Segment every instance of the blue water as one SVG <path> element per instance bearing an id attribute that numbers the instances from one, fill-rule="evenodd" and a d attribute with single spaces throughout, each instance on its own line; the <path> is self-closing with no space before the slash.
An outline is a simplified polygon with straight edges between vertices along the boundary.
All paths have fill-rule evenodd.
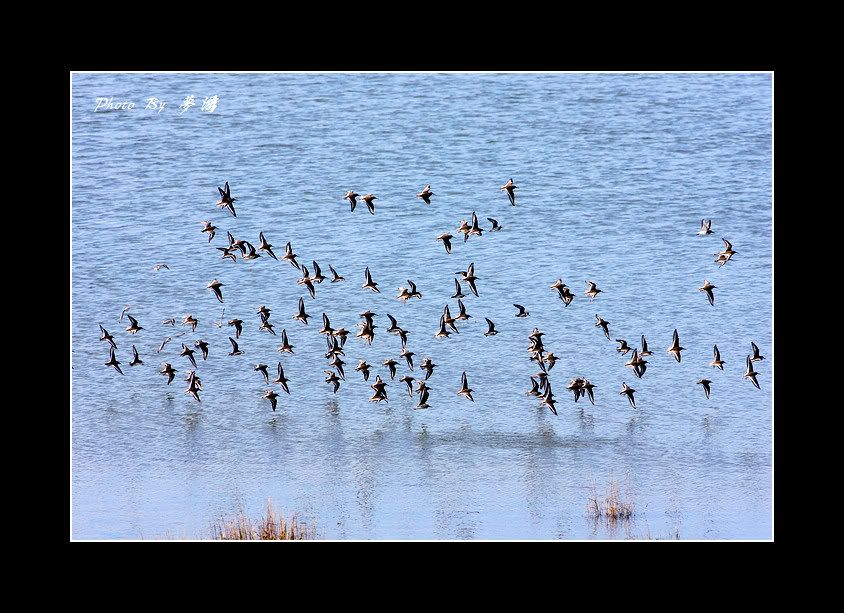
<path id="1" fill-rule="evenodd" d="M 72 536 L 79 540 L 208 536 L 210 522 L 240 509 L 258 518 L 268 497 L 279 509 L 310 519 L 322 537 L 341 539 L 587 539 L 598 538 L 769 539 L 772 535 L 772 119 L 770 75 L 708 74 L 184 74 L 76 74 L 72 81 Z M 257 245 L 262 230 L 280 257 L 288 240 L 303 264 L 333 265 L 347 281 L 317 285 L 314 301 L 296 281 L 301 273 L 282 260 L 223 261 L 214 247 L 226 245 L 226 230 Z M 416 367 L 426 355 L 439 365 L 430 379 L 430 409 L 416 412 L 399 377 L 407 373 L 398 336 L 385 333 L 388 312 L 408 331 Z M 528 360 L 527 337 L 535 326 L 545 332 L 544 345 L 561 359 L 550 373 L 558 417 L 527 394 L 536 365 Z M 345 347 L 346 378 L 336 396 L 323 380 L 325 341 L 319 333 L 322 312 L 352 332 Z M 447 340 L 434 338 L 444 303 L 457 313 L 452 278 L 474 261 L 479 295 L 463 299 L 472 319 Z M 601 495 L 612 480 L 636 506 L 633 521 L 610 527 L 587 517 L 586 505 L 593 488 Z M 596 312 L 610 322 L 610 334 L 638 347 L 644 333 L 653 352 L 644 379 L 637 379 L 594 322 Z M 183 392 L 189 360 L 178 356 L 182 341 L 208 340 L 209 360 L 199 362 L 201 404 Z M 281 359 L 291 385 L 273 413 L 254 363 L 276 364 Z M 229 357 L 231 327 L 216 328 L 223 308 L 205 286 L 215 277 L 224 283 L 225 317 L 243 319 L 242 356 Z M 493 216 L 504 228 L 464 242 L 455 228 L 475 210 L 485 228 Z M 106 366 L 108 345 L 98 339 L 100 322 L 115 336 L 125 377 Z M 578 375 L 597 384 L 595 407 L 564 389 Z M 761 391 L 741 376 L 753 340 L 767 359 L 756 364 Z M 377 312 L 373 346 L 353 337 L 364 309 Z M 342 200 L 348 189 L 377 194 L 375 216 Z M 135 102 L 132 111 L 94 112 L 97 96 Z M 214 206 L 223 182 L 229 181 L 239 217 Z M 578 296 L 567 309 L 548 286 L 560 276 Z M 368 402 L 375 373 L 388 381 L 389 404 Z M 133 338 L 117 320 L 126 304 L 144 328 Z M 189 313 L 200 319 L 195 333 L 160 323 Z M 277 338 L 258 329 L 260 304 L 271 307 Z M 738 254 L 721 269 L 713 261 L 725 236 Z M 394 297 L 411 278 L 424 296 L 404 304 Z M 679 365 L 666 351 L 675 327 L 686 350 Z M 474 392 L 474 404 L 456 394 L 464 369 Z M 301 295 L 312 318 L 308 327 L 292 319 Z M 170 387 L 157 371 L 166 360 L 180 372 Z M 716 285 L 714 308 L 698 290 L 706 277 Z M 724 373 L 708 366 L 715 343 L 727 363 Z M 375 366 L 368 384 L 353 369 L 360 358 Z M 515 208 L 498 188 L 512 177 L 517 186 Z M 295 355 L 277 353 L 282 327 L 287 329 Z M 448 229 L 455 237 L 451 256 L 434 237 Z M 604 290 L 592 304 L 583 294 L 587 278 Z M 636 411 L 619 392 L 623 380 L 636 389 Z M 380 363 L 391 356 L 401 361 L 395 382 Z M 220 228 L 210 246 L 199 221 L 208 219 Z M 383 293 L 361 289 L 366 265 Z M 162 113 L 142 109 L 150 95 L 167 101 Z M 430 182 L 435 195 L 429 207 L 414 195 Z M 695 236 L 703 217 L 713 219 L 711 236 Z M 191 93 L 198 104 L 181 115 L 177 106 Z M 486 338 L 484 316 L 494 321 L 500 334 Z M 214 113 L 200 111 L 202 100 L 217 95 Z M 146 364 L 129 367 L 133 342 Z M 531 316 L 517 320 L 512 302 L 525 305 Z M 156 354 L 164 336 L 187 331 Z M 696 380 L 713 380 L 710 401 Z"/>

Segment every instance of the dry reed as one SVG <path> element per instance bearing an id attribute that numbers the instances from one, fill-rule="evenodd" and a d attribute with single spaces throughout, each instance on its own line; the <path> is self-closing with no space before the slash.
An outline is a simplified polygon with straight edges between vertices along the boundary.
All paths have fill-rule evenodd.
<path id="1" fill-rule="evenodd" d="M 317 538 L 315 528 L 299 521 L 295 514 L 288 518 L 274 510 L 268 498 L 265 515 L 259 520 L 255 522 L 242 511 L 232 518 L 222 518 L 211 526 L 212 538 L 216 540 L 313 540 Z"/>

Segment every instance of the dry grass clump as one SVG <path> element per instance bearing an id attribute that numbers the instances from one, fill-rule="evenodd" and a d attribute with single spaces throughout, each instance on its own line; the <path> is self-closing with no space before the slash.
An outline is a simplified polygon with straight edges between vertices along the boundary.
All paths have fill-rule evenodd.
<path id="1" fill-rule="evenodd" d="M 621 490 L 617 482 L 611 479 L 610 483 L 604 496 L 598 496 L 593 483 L 592 492 L 587 502 L 587 511 L 590 517 L 596 520 L 601 519 L 605 519 L 608 523 L 612 523 L 629 520 L 634 514 L 634 505 L 628 491 L 626 497 L 622 495 Z"/>
<path id="2" fill-rule="evenodd" d="M 268 498 L 265 515 L 259 520 L 254 522 L 241 511 L 234 518 L 223 518 L 211 526 L 212 538 L 216 540 L 313 540 L 317 538 L 315 528 L 299 521 L 295 514 L 288 518 L 280 514 L 273 508 Z"/>

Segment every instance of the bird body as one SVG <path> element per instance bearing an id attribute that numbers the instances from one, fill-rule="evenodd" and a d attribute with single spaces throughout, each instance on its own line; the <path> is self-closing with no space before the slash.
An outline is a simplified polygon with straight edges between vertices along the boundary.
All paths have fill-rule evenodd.
<path id="1" fill-rule="evenodd" d="M 675 329 L 673 334 L 673 338 L 672 345 L 666 351 L 673 354 L 677 362 L 681 362 L 681 351 L 685 350 L 685 348 L 680 346 L 679 340 L 679 336 L 677 330 Z"/>
<path id="2" fill-rule="evenodd" d="M 514 190 L 518 188 L 517 186 L 513 184 L 513 180 L 514 179 L 510 178 L 507 183 L 500 188 L 500 191 L 506 191 L 509 199 L 512 206 L 515 206 L 515 197 Z"/>
<path id="3" fill-rule="evenodd" d="M 457 392 L 458 395 L 462 395 L 469 399 L 470 401 L 474 402 L 472 394 L 472 389 L 468 385 L 466 372 L 463 370 L 461 382 L 462 380 L 461 388 Z"/>
<path id="4" fill-rule="evenodd" d="M 704 378 L 697 381 L 697 383 L 702 385 L 705 392 L 706 398 L 709 400 L 711 391 L 710 384 L 711 386 L 712 381 Z"/>

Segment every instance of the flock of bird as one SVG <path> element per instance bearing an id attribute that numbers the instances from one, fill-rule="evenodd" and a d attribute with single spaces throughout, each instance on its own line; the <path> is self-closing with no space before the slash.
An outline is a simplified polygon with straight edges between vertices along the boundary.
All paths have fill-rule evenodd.
<path id="1" fill-rule="evenodd" d="M 534 396 L 556 416 L 557 409 L 549 375 L 558 358 L 542 344 L 543 332 L 535 327 L 528 337 L 528 359 L 537 363 L 539 371 L 530 377 L 531 387 L 527 394 Z M 346 377 L 344 348 L 349 331 L 342 327 L 333 328 L 327 314 L 323 313 L 319 334 L 326 337 L 327 352 L 323 355 L 329 362 L 324 381 L 332 386 L 335 394 Z M 435 338 L 446 338 L 459 331 L 457 323 L 471 318 L 462 299 L 468 296 L 462 292 L 461 279 L 473 294 L 479 296 L 474 263 L 470 263 L 466 270 L 455 272 L 454 285 L 459 313 L 453 317 L 448 304 L 444 305 Z M 227 232 L 228 246 L 216 248 L 225 260 L 253 260 L 265 255 L 279 261 L 263 232 L 259 232 L 258 247 Z M 183 343 L 179 357 L 185 357 L 193 369 L 187 371 L 185 392 L 199 402 L 202 383 L 197 373 L 196 350 L 207 361 L 209 354 L 209 343 L 200 338 L 191 345 Z M 312 271 L 298 261 L 291 242 L 286 242 L 283 259 L 303 274 L 296 282 L 306 287 L 311 298 L 315 298 L 317 285 L 327 279 L 317 261 L 312 261 Z M 419 364 L 425 376 L 417 379 L 407 374 L 398 379 L 406 385 L 409 397 L 418 396 L 417 409 L 429 408 L 429 388 L 426 382 L 432 375 L 436 366 L 429 356 Z M 631 347 L 625 338 L 614 339 L 618 346 L 615 351 L 624 356 L 633 351 L 626 364 L 638 379 L 644 376 L 649 362 L 643 358 L 654 355 L 648 348 L 647 339 L 641 335 L 641 347 Z M 402 346 L 400 357 L 404 359 L 409 370 L 414 371 L 413 352 L 407 349 L 409 331 L 400 327 L 395 317 L 387 313 L 390 324 L 385 331 L 400 337 Z M 565 388 L 573 393 L 575 403 L 584 396 L 594 405 L 594 384 L 584 377 L 576 377 Z M 367 309 L 362 314 L 357 337 L 371 346 L 375 337 L 375 313 Z M 473 235 L 482 236 L 485 229 L 480 226 L 477 215 L 473 211 L 470 222 L 463 219 L 457 229 L 466 242 Z M 101 340 L 110 344 L 110 359 L 104 364 L 124 375 L 116 355 L 117 345 L 113 336 L 100 324 Z M 764 360 L 756 343 L 751 343 L 753 355 L 747 355 L 745 377 L 760 389 L 753 363 Z M 369 193 L 362 196 L 350 189 L 345 196 L 353 213 L 359 197 L 374 216 L 376 195 Z M 233 318 L 226 322 L 235 330 L 228 356 L 244 355 L 238 344 L 243 328 L 243 319 Z M 388 401 L 387 383 L 376 373 L 369 400 L 374 402 Z M 558 278 L 550 287 L 568 308 L 577 295 Z M 227 181 L 223 188 L 218 187 L 220 198 L 216 205 L 236 217 L 233 198 Z M 271 309 L 261 304 L 256 313 L 260 319 L 260 329 L 275 336 L 274 324 L 270 322 Z M 398 287 L 398 300 L 422 299 L 422 294 L 412 280 L 407 279 L 408 287 Z M 729 241 L 723 239 L 724 249 L 714 253 L 720 268 L 728 263 L 736 253 Z M 132 336 L 144 329 L 128 311 L 128 305 L 120 314 L 119 323 L 126 316 L 130 324 L 125 330 Z M 473 391 L 469 384 L 467 374 L 464 370 L 456 394 L 474 402 Z M 288 380 L 280 360 L 276 367 L 277 376 L 272 382 L 290 395 Z M 671 344 L 666 350 L 680 363 L 683 348 L 675 328 Z M 307 326 L 310 316 L 306 311 L 304 299 L 300 297 L 293 319 Z M 220 303 L 224 304 L 223 283 L 215 278 L 206 286 Z M 368 267 L 364 271 L 362 289 L 381 293 Z M 595 281 L 589 280 L 583 295 L 592 303 L 602 292 Z M 632 407 L 636 408 L 635 389 L 623 382 L 619 395 L 625 395 Z M 515 195 L 516 186 L 511 179 L 499 189 L 506 193 L 512 206 L 516 206 Z M 703 286 L 697 289 L 706 294 L 709 304 L 714 307 L 714 285 L 704 278 Z M 381 362 L 388 370 L 391 381 L 395 380 L 399 361 L 391 357 Z M 372 366 L 363 359 L 354 368 L 368 383 Z M 159 372 L 171 384 L 178 371 L 166 361 Z M 442 242 L 447 254 L 451 254 L 453 234 L 444 231 L 435 239 Z M 610 323 L 596 313 L 595 327 L 600 327 L 607 339 L 613 340 L 609 330 Z M 293 348 L 283 328 L 278 352 L 293 354 Z M 269 364 L 257 363 L 253 369 L 263 377 L 265 384 L 270 385 Z M 708 365 L 724 371 L 724 362 L 716 344 L 713 348 L 714 359 Z M 204 220 L 201 233 L 208 233 L 208 244 L 215 238 L 218 227 Z M 429 205 L 435 194 L 427 184 L 416 196 Z M 181 323 L 195 332 L 199 321 L 191 314 L 185 314 Z M 712 235 L 711 220 L 703 219 L 697 236 Z M 278 394 L 269 388 L 263 395 L 276 411 Z M 709 400 L 713 381 L 704 378 L 698 381 Z M 130 367 L 144 364 L 133 343 Z M 514 317 L 525 318 L 531 315 L 522 304 L 512 304 L 517 310 Z M 331 283 L 344 282 L 345 278 L 329 265 Z M 498 333 L 492 320 L 486 317 L 487 329 L 483 336 L 493 336 Z M 168 343 L 186 333 L 181 332 L 164 338 L 158 349 L 159 354 Z M 503 227 L 494 218 L 486 218 L 492 225 L 488 232 L 499 232 Z M 154 265 L 154 270 L 170 269 L 165 263 Z M 175 326 L 176 318 L 163 320 L 164 325 Z"/>

